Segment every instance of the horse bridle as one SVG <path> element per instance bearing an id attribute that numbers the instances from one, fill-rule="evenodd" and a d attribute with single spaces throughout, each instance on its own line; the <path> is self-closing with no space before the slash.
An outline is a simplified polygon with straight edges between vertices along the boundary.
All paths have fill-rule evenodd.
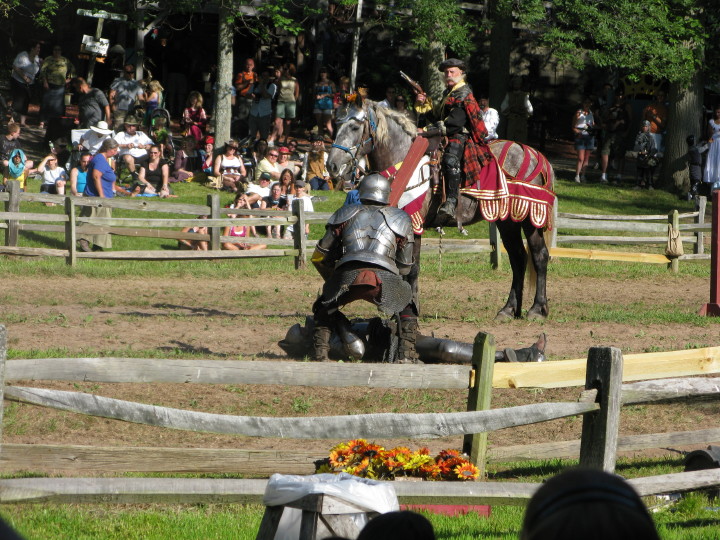
<path id="1" fill-rule="evenodd" d="M 351 147 L 348 147 L 334 143 L 332 144 L 331 148 L 337 148 L 349 154 L 352 165 L 351 180 L 355 181 L 356 171 L 360 168 L 358 155 L 359 151 L 369 143 L 371 148 L 360 157 L 369 154 L 374 148 L 374 140 L 377 128 L 377 121 L 375 117 L 375 113 L 370 109 L 366 110 L 353 107 L 348 110 L 346 115 L 340 118 L 336 119 L 336 124 L 340 125 L 349 121 L 357 121 L 363 123 L 363 133 L 359 143 Z M 367 172 L 363 169 L 363 175 Z"/>

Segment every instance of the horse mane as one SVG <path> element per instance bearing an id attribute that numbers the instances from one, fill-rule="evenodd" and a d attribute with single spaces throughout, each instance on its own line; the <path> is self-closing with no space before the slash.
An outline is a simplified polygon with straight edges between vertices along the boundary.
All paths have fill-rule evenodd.
<path id="1" fill-rule="evenodd" d="M 372 106 L 376 114 L 377 122 L 376 136 L 379 144 L 384 145 L 388 145 L 393 141 L 389 141 L 390 129 L 389 131 L 388 121 L 393 121 L 413 140 L 417 133 L 417 129 L 413 122 L 404 115 L 399 112 L 383 107 L 379 107 L 376 102 L 368 100 L 369 106 Z"/>

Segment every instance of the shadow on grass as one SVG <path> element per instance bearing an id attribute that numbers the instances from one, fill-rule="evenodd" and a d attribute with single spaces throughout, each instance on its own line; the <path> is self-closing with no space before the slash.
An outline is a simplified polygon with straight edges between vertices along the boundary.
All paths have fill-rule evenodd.
<path id="1" fill-rule="evenodd" d="M 64 240 L 59 239 L 41 234 L 31 231 L 20 231 L 20 236 L 25 240 L 41 244 L 43 248 L 54 249 L 67 249 Z"/>

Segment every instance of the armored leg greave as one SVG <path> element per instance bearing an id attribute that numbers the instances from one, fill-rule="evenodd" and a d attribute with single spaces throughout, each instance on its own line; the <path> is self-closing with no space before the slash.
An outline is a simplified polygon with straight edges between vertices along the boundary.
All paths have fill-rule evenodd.
<path id="1" fill-rule="evenodd" d="M 396 363 L 421 363 L 415 346 L 418 326 L 416 317 L 400 316 L 400 332 L 397 358 Z"/>

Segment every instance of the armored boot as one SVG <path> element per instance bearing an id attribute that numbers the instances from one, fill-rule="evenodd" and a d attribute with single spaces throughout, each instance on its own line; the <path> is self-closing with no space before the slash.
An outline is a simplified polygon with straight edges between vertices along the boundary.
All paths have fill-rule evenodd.
<path id="1" fill-rule="evenodd" d="M 407 364 L 421 364 L 421 362 L 415 346 L 418 326 L 416 317 L 400 317 L 400 332 L 398 349 L 396 363 Z"/>
<path id="2" fill-rule="evenodd" d="M 501 352 L 502 358 L 498 361 L 511 362 L 541 362 L 545 360 L 544 353 L 547 341 L 546 334 L 542 333 L 536 342 L 532 346 L 515 350 L 515 349 L 506 348 Z"/>
<path id="3" fill-rule="evenodd" d="M 330 361 L 329 355 L 330 345 L 331 330 L 329 327 L 316 325 L 313 331 L 313 343 L 312 360 L 318 362 L 326 362 Z"/>

